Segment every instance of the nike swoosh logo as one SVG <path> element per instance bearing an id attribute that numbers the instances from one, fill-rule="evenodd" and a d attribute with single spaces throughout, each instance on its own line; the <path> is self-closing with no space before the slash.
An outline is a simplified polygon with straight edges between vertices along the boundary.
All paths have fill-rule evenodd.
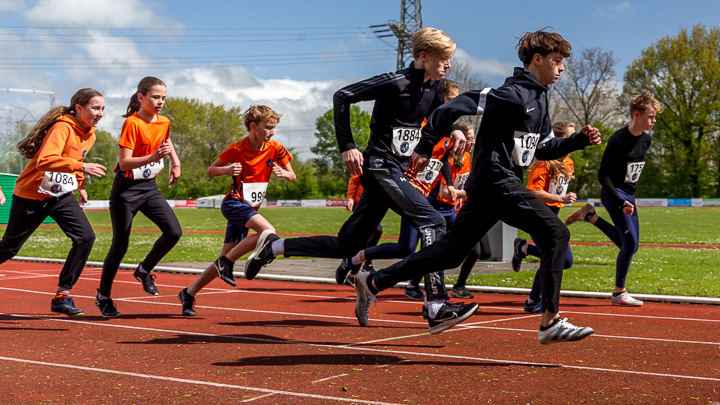
<path id="1" fill-rule="evenodd" d="M 529 106 L 526 110 L 526 113 L 528 113 L 536 109 L 535 108 L 535 107 L 530 108 Z"/>

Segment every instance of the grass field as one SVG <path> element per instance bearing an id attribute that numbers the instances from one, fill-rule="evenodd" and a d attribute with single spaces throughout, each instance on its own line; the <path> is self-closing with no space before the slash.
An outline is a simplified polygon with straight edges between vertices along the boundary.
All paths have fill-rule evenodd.
<path id="1" fill-rule="evenodd" d="M 720 231 L 717 226 L 720 208 L 666 208 L 646 207 L 640 209 L 641 243 L 659 243 L 688 244 L 688 249 L 643 248 L 635 255 L 628 280 L 628 290 L 632 292 L 705 296 L 720 296 L 720 254 L 719 250 L 695 249 L 691 245 L 720 245 Z M 564 272 L 563 289 L 587 291 L 611 291 L 614 281 L 616 248 L 612 246 L 573 246 L 575 265 Z M 260 212 L 282 233 L 335 234 L 350 213 L 341 208 L 265 208 Z M 223 234 L 201 234 L 185 233 L 179 244 L 164 258 L 166 262 L 200 261 L 209 262 L 215 259 L 223 241 Z M 70 247 L 70 242 L 59 229 L 38 229 L 21 250 L 19 256 L 65 258 Z M 225 231 L 225 221 L 218 209 L 181 209 L 176 212 L 184 230 Z M 469 284 L 510 287 L 530 287 L 534 275 L 533 271 L 522 271 L 470 277 Z M 135 232 L 132 236 L 130 248 L 123 261 L 134 264 L 141 261 L 157 237 L 157 233 Z M 570 227 L 573 241 L 607 242 L 605 236 L 594 227 L 585 223 L 578 223 Z M 112 231 L 95 229 L 97 238 L 90 260 L 103 261 L 112 240 Z M 94 228 L 111 228 L 109 211 L 87 211 L 87 215 Z M 399 217 L 391 212 L 382 223 L 386 235 L 398 235 Z M 157 228 L 140 213 L 132 224 L 134 228 Z M 562 219 L 574 210 L 567 208 L 560 212 Z M 523 268 L 535 268 L 537 264 L 531 262 Z M 597 212 L 607 218 L 606 212 L 601 208 Z M 520 232 L 518 236 L 527 238 L 527 234 Z"/>

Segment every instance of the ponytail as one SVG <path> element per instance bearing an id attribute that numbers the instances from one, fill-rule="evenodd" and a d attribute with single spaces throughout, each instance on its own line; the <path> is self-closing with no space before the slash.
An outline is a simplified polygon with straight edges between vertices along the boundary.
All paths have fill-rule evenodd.
<path id="1" fill-rule="evenodd" d="M 75 106 L 78 105 L 84 106 L 88 104 L 92 98 L 99 96 L 103 97 L 101 93 L 93 89 L 87 88 L 79 90 L 72 96 L 69 107 L 62 106 L 54 108 L 49 111 L 42 117 L 38 121 L 25 138 L 18 143 L 16 147 L 20 154 L 25 158 L 32 159 L 39 149 L 48 131 L 62 115 L 68 114 L 75 115 Z"/>
<path id="2" fill-rule="evenodd" d="M 166 87 L 165 83 L 161 80 L 155 77 L 147 76 L 142 79 L 138 84 L 136 92 L 131 96 L 130 101 L 127 108 L 126 113 L 123 117 L 126 118 L 132 115 L 140 110 L 141 105 L 138 96 L 140 94 L 146 95 L 151 88 L 156 85 L 161 85 Z"/>

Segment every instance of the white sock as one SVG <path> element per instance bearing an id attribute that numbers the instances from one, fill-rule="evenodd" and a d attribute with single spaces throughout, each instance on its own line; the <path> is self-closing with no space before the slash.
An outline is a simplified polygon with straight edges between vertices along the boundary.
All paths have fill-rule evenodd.
<path id="1" fill-rule="evenodd" d="M 281 238 L 276 240 L 271 243 L 271 247 L 273 255 L 276 257 L 283 255 L 284 255 L 284 239 Z"/>
<path id="2" fill-rule="evenodd" d="M 428 301 L 427 305 L 428 307 L 428 316 L 430 319 L 434 319 L 436 317 L 437 313 L 442 307 L 445 303 L 445 301 L 443 300 L 434 300 L 432 301 Z"/>
<path id="3" fill-rule="evenodd" d="M 353 265 L 359 265 L 363 263 L 361 256 L 362 251 L 360 252 L 359 252 L 354 256 L 352 257 L 351 261 Z"/>
<path id="4" fill-rule="evenodd" d="M 143 268 L 142 264 L 140 264 L 137 269 L 140 273 L 146 274 L 149 272 L 147 271 Z"/>

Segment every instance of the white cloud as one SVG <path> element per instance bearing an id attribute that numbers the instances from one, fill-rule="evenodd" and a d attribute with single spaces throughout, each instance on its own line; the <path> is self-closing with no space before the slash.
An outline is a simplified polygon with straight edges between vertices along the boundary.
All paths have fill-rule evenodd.
<path id="1" fill-rule="evenodd" d="M 25 8 L 25 1 L 19 0 L 0 0 L 0 12 L 12 12 L 21 10 Z"/>
<path id="2" fill-rule="evenodd" d="M 632 9 L 632 7 L 629 1 L 622 1 L 622 2 L 615 4 L 608 6 L 610 7 L 596 9 L 593 13 L 593 16 L 597 17 L 610 18 L 616 19 L 628 14 Z"/>
<path id="3" fill-rule="evenodd" d="M 514 68 L 518 64 L 514 62 L 501 61 L 495 58 L 486 59 L 482 59 L 471 56 L 461 48 L 458 48 L 453 59 L 460 60 L 464 62 L 476 73 L 485 78 L 485 76 L 500 76 L 504 77 L 511 76 Z"/>
<path id="4" fill-rule="evenodd" d="M 162 28 L 183 28 L 180 23 L 155 13 L 152 8 L 152 2 L 137 0 L 96 0 L 92 1 L 82 0 L 40 0 L 24 14 L 29 23 L 71 27 L 82 27 L 131 28 L 145 27 Z"/>

